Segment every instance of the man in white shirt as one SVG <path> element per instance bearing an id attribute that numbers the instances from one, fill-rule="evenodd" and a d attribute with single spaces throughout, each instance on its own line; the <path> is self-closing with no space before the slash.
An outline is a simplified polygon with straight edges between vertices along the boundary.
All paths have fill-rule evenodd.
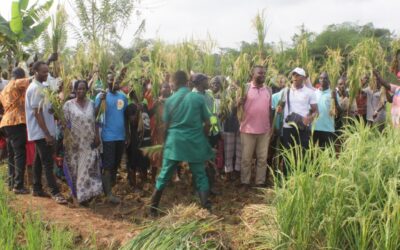
<path id="1" fill-rule="evenodd" d="M 303 149 L 308 149 L 310 137 L 310 126 L 318 113 L 318 108 L 314 89 L 305 86 L 306 74 L 303 68 L 295 68 L 291 73 L 292 84 L 285 92 L 285 106 L 283 112 L 284 116 L 283 133 L 282 139 L 283 146 L 287 149 L 295 145 L 301 145 Z M 284 166 L 284 174 L 287 175 L 288 166 Z"/>
<path id="2" fill-rule="evenodd" d="M 55 124 L 54 117 L 51 111 L 51 104 L 45 101 L 43 92 L 44 86 L 44 82 L 46 82 L 48 74 L 48 66 L 45 62 L 39 61 L 33 65 L 34 76 L 35 78 L 29 86 L 26 92 L 25 104 L 27 128 L 28 134 L 28 140 L 35 142 L 35 160 L 33 168 L 33 196 L 45 197 L 48 196 L 43 190 L 41 180 L 42 168 L 44 168 L 46 180 L 51 193 L 52 198 L 58 203 L 65 205 L 66 201 L 60 192 L 53 173 L 54 162 L 53 158 L 53 148 L 55 141 Z"/>

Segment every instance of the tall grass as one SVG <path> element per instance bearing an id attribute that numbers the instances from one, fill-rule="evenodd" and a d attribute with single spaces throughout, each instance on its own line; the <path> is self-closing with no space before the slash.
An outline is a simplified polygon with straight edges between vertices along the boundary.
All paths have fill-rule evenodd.
<path id="1" fill-rule="evenodd" d="M 54 225 L 44 223 L 40 216 L 38 214 L 34 214 L 29 211 L 25 213 L 16 212 L 9 207 L 10 201 L 13 199 L 10 193 L 6 192 L 4 177 L 0 173 L 0 248 L 6 250 L 20 249 L 27 250 L 31 250 L 52 249 L 57 250 L 74 249 L 74 236 L 72 232 L 58 227 Z"/>
<path id="2" fill-rule="evenodd" d="M 284 155 L 287 159 L 291 167 L 291 174 L 287 179 L 280 182 L 280 186 L 275 187 L 276 220 L 280 231 L 275 243 L 278 249 L 319 249 L 323 248 L 340 249 L 400 249 L 400 200 L 399 196 L 400 180 L 399 156 L 400 144 L 400 132 L 389 128 L 381 134 L 374 128 L 366 127 L 356 122 L 354 126 L 345 128 L 343 135 L 344 142 L 342 152 L 337 156 L 333 145 L 324 150 L 311 145 L 310 149 L 301 154 L 299 147 L 284 151 Z"/>

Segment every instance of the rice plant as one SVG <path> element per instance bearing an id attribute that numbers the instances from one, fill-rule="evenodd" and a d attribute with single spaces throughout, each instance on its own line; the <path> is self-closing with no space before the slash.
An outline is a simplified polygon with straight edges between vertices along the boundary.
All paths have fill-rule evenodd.
<path id="1" fill-rule="evenodd" d="M 245 53 L 241 53 L 234 63 L 234 72 L 233 79 L 238 82 L 238 89 L 236 97 L 239 99 L 245 97 L 246 93 L 246 86 L 250 78 L 251 66 L 251 60 L 249 55 Z M 238 110 L 238 119 L 242 121 L 243 113 L 243 107 L 239 107 Z"/>
<path id="2" fill-rule="evenodd" d="M 254 19 L 252 21 L 253 28 L 255 29 L 257 36 L 257 44 L 258 48 L 257 59 L 257 64 L 259 64 L 263 65 L 265 60 L 266 60 L 267 55 L 266 57 L 265 41 L 267 32 L 266 25 L 266 19 L 264 9 L 262 12 L 258 12 Z"/>
<path id="3" fill-rule="evenodd" d="M 204 209 L 200 209 L 193 204 L 188 206 L 179 205 L 175 207 L 165 216 L 147 226 L 127 244 L 121 250 L 138 249 L 227 249 L 229 248 L 224 237 L 219 221 L 215 216 L 211 215 Z"/>
<path id="4" fill-rule="evenodd" d="M 350 85 L 350 89 L 356 89 L 351 91 L 352 94 L 356 93 L 359 88 L 359 82 L 363 75 L 364 74 L 368 74 L 370 81 L 370 87 L 373 91 L 377 89 L 377 84 L 375 79 L 373 76 L 373 70 L 379 70 L 382 76 L 387 66 L 385 53 L 381 46 L 377 40 L 373 38 L 369 38 L 362 41 L 354 48 L 350 54 L 350 58 L 352 65 L 356 69 L 352 69 L 349 73 Z"/>
<path id="5" fill-rule="evenodd" d="M 57 250 L 74 249 L 74 239 L 75 235 L 70 231 L 51 224 L 46 224 L 42 219 L 39 214 L 29 210 L 24 212 L 15 210 L 9 206 L 13 198 L 12 194 L 6 191 L 4 174 L 0 174 L 0 243 L 1 249 L 9 250 L 18 249 L 31 249 L 35 250 L 40 249 L 52 249 Z"/>
<path id="6" fill-rule="evenodd" d="M 343 66 L 343 57 L 342 57 L 340 49 L 332 49 L 328 48 L 326 51 L 327 58 L 325 64 L 322 69 L 328 74 L 330 81 L 330 88 L 335 91 L 337 84 L 338 80 L 340 76 Z M 332 97 L 331 99 L 331 103 L 330 108 L 331 106 L 330 114 L 334 117 L 336 117 L 337 113 L 335 102 L 335 101 Z"/>
<path id="7" fill-rule="evenodd" d="M 283 152 L 291 169 L 291 175 L 286 179 L 280 180 L 275 188 L 276 199 L 274 203 L 277 211 L 276 218 L 280 233 L 276 239 L 276 249 L 319 249 L 323 248 L 344 249 L 400 249 L 400 200 L 399 195 L 400 179 L 399 158 L 397 152 L 400 148 L 399 131 L 387 128 L 382 135 L 374 128 L 367 127 L 354 121 L 355 126 L 345 128 L 343 136 L 344 142 L 341 153 L 337 156 L 333 144 L 324 151 L 311 144 L 309 151 L 305 151 L 298 147 Z"/>
<path id="8" fill-rule="evenodd" d="M 205 74 L 209 76 L 213 76 L 215 75 L 217 71 L 216 66 L 216 56 L 215 51 L 217 47 L 217 45 L 216 41 L 212 39 L 210 35 L 208 33 L 208 36 L 206 40 L 201 42 L 200 45 L 200 50 L 199 54 L 201 63 L 200 71 Z"/>
<path id="9" fill-rule="evenodd" d="M 399 60 L 400 52 L 400 39 L 395 39 L 397 40 L 393 40 L 391 44 L 391 52 L 390 50 L 392 60 L 390 69 L 391 73 L 395 74 L 396 75 L 400 70 L 400 64 Z"/>

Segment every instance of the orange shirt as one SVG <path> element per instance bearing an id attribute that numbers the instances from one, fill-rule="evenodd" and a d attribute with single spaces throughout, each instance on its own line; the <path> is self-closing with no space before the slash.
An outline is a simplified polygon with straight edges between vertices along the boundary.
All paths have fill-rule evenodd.
<path id="1" fill-rule="evenodd" d="M 0 94 L 0 100 L 2 105 L 4 109 L 4 114 L 0 124 L 0 127 L 11 126 L 22 124 L 26 124 L 25 109 L 25 96 L 26 90 L 30 84 L 28 78 L 23 78 L 25 79 L 12 80 L 9 82 Z"/>

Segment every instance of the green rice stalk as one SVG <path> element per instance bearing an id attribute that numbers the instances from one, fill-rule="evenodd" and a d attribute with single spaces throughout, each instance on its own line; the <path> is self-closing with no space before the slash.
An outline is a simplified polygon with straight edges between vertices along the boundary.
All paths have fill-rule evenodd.
<path id="1" fill-rule="evenodd" d="M 216 41 L 212 39 L 210 35 L 208 33 L 208 36 L 207 40 L 200 43 L 200 51 L 199 53 L 201 65 L 201 72 L 209 76 L 214 76 L 216 73 L 216 55 L 214 54 L 215 48 L 216 50 L 217 45 Z"/>
<path id="2" fill-rule="evenodd" d="M 342 57 L 340 49 L 333 49 L 327 48 L 326 53 L 327 59 L 324 66 L 322 67 L 323 71 L 327 72 L 328 75 L 331 83 L 330 86 L 331 90 L 332 90 L 336 89 L 337 83 L 341 72 L 343 67 L 342 62 L 343 64 L 343 57 Z M 330 115 L 334 117 L 336 117 L 337 114 L 337 110 L 335 104 L 335 99 L 331 98 L 330 111 Z"/>
<path id="3" fill-rule="evenodd" d="M 275 241 L 275 248 L 304 249 L 398 249 L 400 245 L 399 230 L 400 226 L 399 191 L 400 170 L 397 165 L 398 159 L 396 152 L 400 150 L 399 131 L 388 127 L 382 134 L 375 128 L 367 127 L 356 121 L 344 129 L 342 138 L 344 142 L 339 156 L 333 144 L 323 150 L 311 143 L 310 149 L 305 151 L 299 146 L 283 151 L 291 170 L 289 176 L 285 179 L 276 178 L 275 194 L 276 220 L 280 231 Z"/>
<path id="4" fill-rule="evenodd" d="M 304 67 L 308 64 L 310 60 L 309 55 L 308 43 L 306 38 L 303 38 L 296 47 L 296 51 L 297 55 L 296 63 L 298 67 Z"/>
<path id="5" fill-rule="evenodd" d="M 250 78 L 251 66 L 251 62 L 250 57 L 247 53 L 243 53 L 239 55 L 234 64 L 234 72 L 233 79 L 238 82 L 238 90 L 236 96 L 238 99 L 243 98 L 245 97 L 246 85 L 248 82 Z M 238 110 L 238 119 L 241 121 L 243 117 L 243 107 L 239 107 Z"/>
<path id="6" fill-rule="evenodd" d="M 156 145 L 147 147 L 143 147 L 141 148 L 140 149 L 145 157 L 146 156 L 150 158 L 155 158 L 161 155 L 162 155 L 163 150 L 163 146 L 161 143 L 160 145 Z"/>
<path id="7" fill-rule="evenodd" d="M 400 70 L 399 57 L 398 55 L 400 55 L 400 39 L 396 39 L 391 42 L 391 55 L 392 59 L 390 71 L 394 74 L 396 75 Z"/>
<path id="8" fill-rule="evenodd" d="M 205 210 L 197 208 L 194 204 L 187 206 L 179 205 L 170 210 L 167 215 L 152 223 L 145 227 L 145 229 L 136 236 L 127 244 L 121 248 L 122 250 L 135 249 L 139 250 L 140 249 L 228 249 L 229 246 L 223 234 L 219 221 L 215 216 L 211 215 Z"/>
<path id="9" fill-rule="evenodd" d="M 252 25 L 256 32 L 257 36 L 257 45 L 258 49 L 257 58 L 257 64 L 264 64 L 262 63 L 266 60 L 266 56 L 265 41 L 267 32 L 266 23 L 265 11 L 258 12 L 258 13 L 252 21 Z"/>

